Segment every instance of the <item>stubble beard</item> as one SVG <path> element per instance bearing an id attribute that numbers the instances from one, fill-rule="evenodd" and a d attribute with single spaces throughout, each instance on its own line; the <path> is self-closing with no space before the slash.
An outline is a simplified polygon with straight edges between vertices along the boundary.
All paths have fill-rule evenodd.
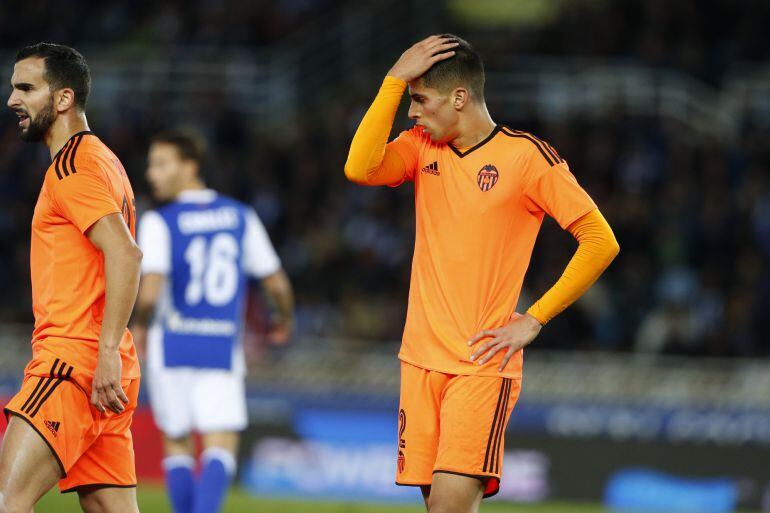
<path id="1" fill-rule="evenodd" d="M 53 100 L 53 95 L 50 96 L 49 102 L 34 118 L 30 117 L 29 127 L 25 130 L 21 129 L 20 138 L 26 142 L 38 142 L 42 141 L 48 132 L 55 119 L 54 115 Z"/>

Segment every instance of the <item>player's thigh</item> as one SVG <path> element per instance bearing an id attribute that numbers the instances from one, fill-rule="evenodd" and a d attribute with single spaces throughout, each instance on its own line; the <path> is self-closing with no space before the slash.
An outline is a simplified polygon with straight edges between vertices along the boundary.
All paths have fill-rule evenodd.
<path id="1" fill-rule="evenodd" d="M 433 480 L 426 502 L 429 513 L 477 513 L 484 493 L 485 486 L 481 481 L 475 478 L 460 475 L 444 473 L 437 473 L 432 476 Z"/>
<path id="2" fill-rule="evenodd" d="M 0 511 L 29 511 L 38 500 L 62 478 L 62 470 L 51 449 L 39 434 L 22 418 L 12 414 L 0 449 Z"/>
<path id="3" fill-rule="evenodd" d="M 147 380 L 150 403 L 155 421 L 159 428 L 168 438 L 173 439 L 183 438 L 191 433 L 193 421 L 193 394 L 194 380 L 190 369 L 174 368 L 152 368 L 147 371 Z"/>
<path id="4" fill-rule="evenodd" d="M 195 372 L 196 377 L 192 390 L 192 408 L 193 428 L 203 434 L 229 432 L 240 432 L 246 428 L 248 420 L 245 395 L 245 385 L 243 376 L 238 374 L 220 370 L 199 370 Z"/>
<path id="5" fill-rule="evenodd" d="M 139 511 L 136 496 L 136 490 L 132 487 L 128 488 L 112 487 L 88 486 L 78 489 L 78 494 L 81 506 L 85 513 L 138 513 Z"/>
<path id="6" fill-rule="evenodd" d="M 396 483 L 400 485 L 429 486 L 432 479 L 432 473 L 438 449 L 440 409 L 444 386 L 449 382 L 449 376 L 444 374 L 427 370 L 402 362 L 401 367 L 401 382 L 397 432 L 398 451 Z"/>
<path id="7" fill-rule="evenodd" d="M 133 438 L 130 428 L 133 421 L 133 415 L 137 406 L 140 384 L 139 380 L 125 380 L 122 384 L 123 389 L 129 400 L 125 410 L 119 414 L 109 413 L 101 417 L 97 425 L 99 435 L 69 470 L 67 476 L 59 482 L 59 487 L 62 492 L 89 490 L 95 486 L 128 487 L 135 487 L 137 482 L 135 467 L 135 457 L 133 445 Z"/>
<path id="8" fill-rule="evenodd" d="M 441 434 L 434 472 L 459 475 L 477 479 L 485 484 L 485 496 L 494 495 L 499 489 L 499 483 L 502 471 L 502 459 L 504 448 L 504 435 L 508 420 L 519 395 L 521 381 L 504 378 L 472 376 L 455 376 L 447 387 L 442 402 L 440 425 Z"/>

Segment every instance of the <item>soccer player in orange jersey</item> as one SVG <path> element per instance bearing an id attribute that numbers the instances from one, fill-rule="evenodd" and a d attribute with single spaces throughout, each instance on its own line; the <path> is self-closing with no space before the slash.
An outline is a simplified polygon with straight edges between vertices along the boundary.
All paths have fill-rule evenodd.
<path id="1" fill-rule="evenodd" d="M 31 142 L 44 141 L 53 160 L 46 172 L 32 220 L 31 259 L 32 298 L 35 322 L 32 338 L 32 358 L 25 370 L 21 391 L 3 408 L 9 422 L 0 454 L 0 513 L 28 513 L 41 496 L 58 482 L 61 491 L 77 491 L 84 512 L 138 512 L 133 446 L 130 427 L 138 396 L 140 371 L 132 338 L 126 327 L 138 289 L 141 253 L 135 242 L 135 207 L 132 189 L 120 160 L 89 129 L 85 113 L 91 75 L 83 56 L 70 47 L 43 43 L 24 48 L 18 53 L 11 81 L 13 89 L 7 104 L 18 115 L 21 138 Z"/>
<path id="2" fill-rule="evenodd" d="M 466 41 L 451 35 L 429 37 L 408 49 L 388 72 L 378 94 L 354 135 L 345 169 L 346 177 L 359 184 L 397 186 L 406 181 L 415 182 L 416 236 L 407 316 L 401 349 L 401 390 L 396 484 L 420 486 L 429 512 L 464 513 L 477 511 L 482 498 L 497 493 L 501 474 L 505 428 L 521 388 L 523 349 L 550 319 L 576 300 L 601 274 L 620 250 L 611 230 L 591 199 L 578 184 L 564 159 L 547 143 L 530 134 L 496 124 L 485 107 L 482 59 Z M 557 283 L 524 314 L 516 313 L 519 295 L 539 228 L 546 213 L 578 239 L 578 249 Z M 417 126 L 387 141 L 399 103 L 408 85 L 411 98 L 409 114 Z"/>

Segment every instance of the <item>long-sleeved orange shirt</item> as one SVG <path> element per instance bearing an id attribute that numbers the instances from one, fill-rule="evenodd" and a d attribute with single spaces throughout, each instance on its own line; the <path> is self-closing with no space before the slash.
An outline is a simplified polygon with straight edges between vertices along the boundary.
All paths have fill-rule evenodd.
<path id="1" fill-rule="evenodd" d="M 374 102 L 363 119 L 353 139 L 345 171 L 347 178 L 360 184 L 397 186 L 407 180 L 415 183 L 416 235 L 407 318 L 399 358 L 416 366 L 452 374 L 501 375 L 497 370 L 504 352 L 500 352 L 481 367 L 469 361 L 472 350 L 465 342 L 478 331 L 504 326 L 515 311 L 523 280 L 544 214 L 548 214 L 577 237 L 580 245 L 564 275 L 529 312 L 543 324 L 586 291 L 617 252 L 617 243 L 593 201 L 578 184 L 564 160 L 551 146 L 527 133 L 496 126 L 486 139 L 464 151 L 447 144 L 434 143 L 419 127 L 403 132 L 392 143 L 387 141 L 406 83 L 387 76 Z M 521 378 L 522 354 L 520 350 L 501 374 L 506 377 Z"/>

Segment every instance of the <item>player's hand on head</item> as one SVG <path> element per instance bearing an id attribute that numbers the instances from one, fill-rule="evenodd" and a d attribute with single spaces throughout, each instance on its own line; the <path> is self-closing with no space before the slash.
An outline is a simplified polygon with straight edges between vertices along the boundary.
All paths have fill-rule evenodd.
<path id="1" fill-rule="evenodd" d="M 122 413 L 125 409 L 124 404 L 128 404 L 129 400 L 121 386 L 122 365 L 121 358 L 119 351 L 115 350 L 106 352 L 99 351 L 98 361 L 92 384 L 91 402 L 100 412 L 105 413 L 108 409 L 118 414 Z"/>
<path id="2" fill-rule="evenodd" d="M 389 71 L 388 75 L 410 82 L 422 76 L 435 63 L 453 56 L 455 52 L 453 49 L 459 45 L 456 39 L 452 38 L 433 35 L 415 44 L 404 52 L 398 60 Z"/>
<path id="3" fill-rule="evenodd" d="M 479 365 L 485 364 L 500 351 L 506 351 L 498 368 L 500 372 L 504 370 L 510 359 L 515 353 L 530 343 L 539 333 L 542 326 L 535 318 L 528 314 L 522 315 L 514 312 L 508 324 L 496 329 L 482 330 L 471 338 L 468 342 L 468 346 L 472 346 L 487 338 L 488 340 L 476 347 L 469 359 Z"/>

